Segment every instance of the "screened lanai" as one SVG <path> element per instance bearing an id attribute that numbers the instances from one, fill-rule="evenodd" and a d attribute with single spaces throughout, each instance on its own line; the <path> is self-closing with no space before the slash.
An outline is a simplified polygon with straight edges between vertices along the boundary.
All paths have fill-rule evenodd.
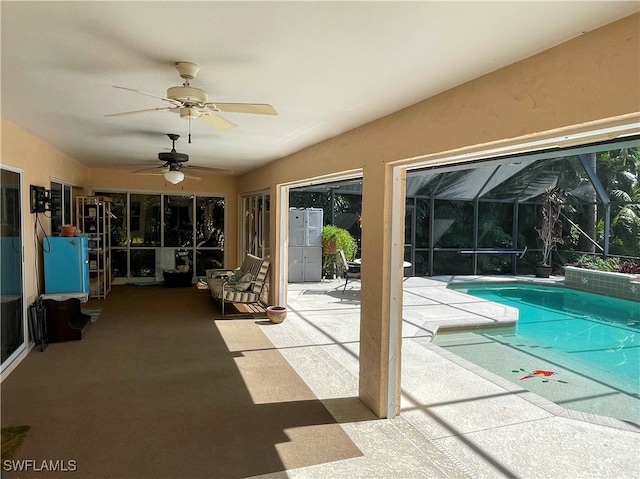
<path id="1" fill-rule="evenodd" d="M 532 274 L 535 266 L 542 261 L 541 241 L 536 230 L 540 220 L 540 200 L 549 188 L 560 189 L 565 197 L 561 212 L 561 239 L 551 257 L 553 269 L 559 273 L 563 265 L 575 261 L 584 255 L 617 256 L 626 259 L 640 259 L 640 140 L 637 136 L 626 139 L 568 148 L 539 151 L 505 157 L 488 158 L 472 163 L 408 170 L 406 181 L 406 195 L 404 259 L 413 265 L 404 273 L 419 276 L 462 274 Z M 290 207 L 323 207 L 325 224 L 334 224 L 346 229 L 360 242 L 359 214 L 362 202 L 362 184 L 359 179 L 300 188 L 291 191 Z"/>

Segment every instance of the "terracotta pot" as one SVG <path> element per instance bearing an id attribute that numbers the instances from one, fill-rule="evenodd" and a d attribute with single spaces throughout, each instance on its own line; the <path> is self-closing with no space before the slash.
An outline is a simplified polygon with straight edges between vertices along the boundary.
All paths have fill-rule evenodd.
<path id="1" fill-rule="evenodd" d="M 270 306 L 266 308 L 267 316 L 271 322 L 277 324 L 283 322 L 286 317 L 287 312 L 285 307 L 279 306 Z"/>
<path id="2" fill-rule="evenodd" d="M 543 278 L 549 278 L 552 271 L 552 267 L 550 266 L 536 266 L 534 269 L 535 275 L 536 277 Z"/>
<path id="3" fill-rule="evenodd" d="M 72 237 L 77 235 L 77 230 L 76 226 L 68 225 L 63 225 L 61 235 L 64 237 Z"/>
<path id="4" fill-rule="evenodd" d="M 334 239 L 332 239 L 327 242 L 326 250 L 327 249 L 327 254 L 331 254 L 333 255 L 337 253 L 337 249 L 336 240 Z"/>

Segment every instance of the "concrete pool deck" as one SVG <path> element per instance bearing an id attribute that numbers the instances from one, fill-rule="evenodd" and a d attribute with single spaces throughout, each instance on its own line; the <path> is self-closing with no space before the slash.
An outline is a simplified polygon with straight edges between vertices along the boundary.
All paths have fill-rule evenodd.
<path id="1" fill-rule="evenodd" d="M 363 453 L 362 457 L 298 469 L 264 477 L 313 478 L 317 477 L 444 478 L 624 478 L 640 478 L 640 427 L 620 421 L 567 410 L 461 359 L 431 343 L 431 338 L 438 327 L 457 328 L 479 323 L 513 322 L 511 311 L 445 288 L 451 281 L 528 280 L 533 278 L 435 277 L 431 278 L 406 278 L 404 284 L 401 414 L 392 420 L 378 420 L 358 399 L 360 281 L 350 281 L 344 294 L 342 281 L 290 284 L 288 288 L 288 313 L 286 321 L 278 325 L 263 324 L 263 331 L 339 422 Z"/>

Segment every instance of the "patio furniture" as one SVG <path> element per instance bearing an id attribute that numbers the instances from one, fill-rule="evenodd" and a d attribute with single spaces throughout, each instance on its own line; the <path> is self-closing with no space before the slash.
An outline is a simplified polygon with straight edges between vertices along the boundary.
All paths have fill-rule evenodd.
<path id="1" fill-rule="evenodd" d="M 209 287 L 212 298 L 221 304 L 221 312 L 223 317 L 225 317 L 226 304 L 241 304 L 258 306 L 262 307 L 261 297 L 267 280 L 269 268 L 269 262 L 253 255 L 247 254 L 240 269 L 236 271 L 222 270 L 209 270 L 207 278 L 207 283 Z"/>
<path id="2" fill-rule="evenodd" d="M 211 279 L 225 279 L 237 272 L 242 272 L 243 274 L 250 273 L 256 276 L 264 259 L 251 254 L 246 254 L 244 259 L 240 268 L 234 270 L 230 269 L 209 269 L 205 271 L 207 282 Z"/>
<path id="3" fill-rule="evenodd" d="M 342 249 L 338 249 L 337 251 L 342 261 L 344 271 L 345 283 L 343 289 L 343 295 L 344 293 L 349 279 L 360 279 L 361 277 L 360 264 L 356 262 L 351 262 L 347 261 L 346 257 Z"/>
<path id="4" fill-rule="evenodd" d="M 47 341 L 51 343 L 82 340 L 91 324 L 90 315 L 82 313 L 81 306 L 82 300 L 86 301 L 87 293 L 78 293 L 44 294 L 41 297 L 46 313 L 46 321 Z"/>

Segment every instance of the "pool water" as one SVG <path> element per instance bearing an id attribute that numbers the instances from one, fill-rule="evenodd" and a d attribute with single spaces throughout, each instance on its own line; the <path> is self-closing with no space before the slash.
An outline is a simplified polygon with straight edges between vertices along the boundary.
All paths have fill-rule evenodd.
<path id="1" fill-rule="evenodd" d="M 520 311 L 517 326 L 506 328 L 493 328 L 460 333 L 439 333 L 433 342 L 497 374 L 564 406 L 591 413 L 607 415 L 638 422 L 640 413 L 640 303 L 559 287 L 518 283 L 494 284 L 476 285 L 453 284 L 448 287 L 480 298 L 514 307 Z"/>

